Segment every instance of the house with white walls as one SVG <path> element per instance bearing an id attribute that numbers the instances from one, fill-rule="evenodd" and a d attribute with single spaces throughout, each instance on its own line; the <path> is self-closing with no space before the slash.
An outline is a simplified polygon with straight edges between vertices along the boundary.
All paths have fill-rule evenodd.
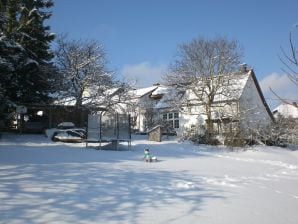
<path id="1" fill-rule="evenodd" d="M 229 75 L 229 85 L 226 91 L 230 94 L 220 94 L 216 95 L 212 105 L 212 121 L 214 128 L 214 134 L 224 134 L 236 130 L 248 135 L 255 129 L 264 128 L 274 119 L 261 90 L 253 70 L 246 70 L 245 72 Z M 204 105 L 198 99 L 192 91 L 187 89 L 183 91 L 174 86 L 155 85 L 155 86 L 138 90 L 146 94 L 139 94 L 138 98 L 140 103 L 144 101 L 143 105 L 148 105 L 145 107 L 140 107 L 136 114 L 137 120 L 136 128 L 142 131 L 146 131 L 146 120 L 145 109 L 150 108 L 154 110 L 155 121 L 165 121 L 173 127 L 177 133 L 181 134 L 187 130 L 195 129 L 199 132 L 203 133 L 205 128 L 207 118 L 205 112 Z"/>
<path id="2" fill-rule="evenodd" d="M 293 104 L 285 103 L 283 103 L 281 104 L 272 111 L 272 112 L 275 118 L 276 117 L 279 115 L 281 115 L 286 118 L 292 117 L 293 118 L 297 118 L 298 120 L 298 106 L 296 102 L 291 103 Z"/>
<path id="3" fill-rule="evenodd" d="M 131 107 L 127 109 L 127 112 L 131 114 L 131 116 L 132 122 L 131 120 L 132 127 L 135 131 L 140 132 L 146 132 L 147 126 L 147 122 L 146 115 L 148 110 L 152 110 L 152 109 L 156 103 L 156 102 L 151 96 L 152 92 L 158 88 L 158 87 L 159 86 L 155 85 L 150 87 L 137 89 L 130 91 L 129 95 L 131 96 Z"/>

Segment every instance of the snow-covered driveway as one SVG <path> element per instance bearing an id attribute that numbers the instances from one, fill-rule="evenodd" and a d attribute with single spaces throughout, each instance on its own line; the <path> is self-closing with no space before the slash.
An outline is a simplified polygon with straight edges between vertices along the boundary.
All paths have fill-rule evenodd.
<path id="1" fill-rule="evenodd" d="M 41 135 L 10 135 L 4 134 L 0 142 L 0 223 L 126 223 L 166 223 L 243 224 L 263 224 L 298 223 L 298 151 L 292 151 L 270 147 L 260 147 L 243 152 L 228 152 L 219 148 L 201 145 L 197 146 L 187 143 L 179 143 L 173 140 L 160 143 L 154 143 L 141 139 L 135 139 L 133 143 L 133 151 L 100 151 L 84 147 L 84 144 L 53 143 Z M 160 161 L 155 163 L 146 163 L 142 161 L 143 151 L 145 147 L 149 148 L 152 154 L 157 156 Z"/>

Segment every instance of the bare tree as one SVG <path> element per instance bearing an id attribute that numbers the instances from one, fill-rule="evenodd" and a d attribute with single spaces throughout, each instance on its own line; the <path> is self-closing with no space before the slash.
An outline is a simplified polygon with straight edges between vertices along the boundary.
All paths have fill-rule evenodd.
<path id="1" fill-rule="evenodd" d="M 298 52 L 294 43 L 293 38 L 293 32 L 291 31 L 290 30 L 289 37 L 290 52 L 288 54 L 282 46 L 281 49 L 281 56 L 279 56 L 279 57 L 281 61 L 285 67 L 286 68 L 282 69 L 287 75 L 292 82 L 296 85 L 298 85 Z"/>
<path id="2" fill-rule="evenodd" d="M 102 45 L 95 41 L 68 40 L 66 36 L 60 36 L 57 40 L 57 50 L 55 51 L 56 63 L 61 72 L 60 87 L 61 85 L 60 97 L 66 100 L 71 100 L 75 99 L 76 105 L 77 107 L 81 107 L 83 103 L 87 105 L 93 106 L 102 102 L 101 101 L 106 98 L 105 94 L 114 97 L 114 91 L 107 91 L 114 87 L 115 87 L 115 82 L 113 77 L 109 71 L 107 70 L 105 53 Z"/>
<path id="3" fill-rule="evenodd" d="M 214 39 L 206 39 L 202 37 L 198 37 L 190 42 L 178 46 L 178 57 L 170 67 L 171 72 L 165 76 L 164 80 L 168 84 L 176 86 L 178 90 L 177 93 L 180 94 L 180 100 L 176 100 L 181 104 L 190 106 L 199 105 L 204 108 L 204 113 L 206 116 L 207 134 L 212 134 L 213 130 L 212 115 L 213 111 L 212 106 L 215 101 L 215 97 L 220 95 L 228 98 L 234 94 L 235 89 L 230 88 L 231 82 L 233 79 L 233 73 L 239 69 L 240 60 L 242 56 L 242 50 L 237 41 L 233 40 L 230 41 L 223 37 L 218 37 Z"/>
<path id="4" fill-rule="evenodd" d="M 291 30 L 289 34 L 289 50 L 285 50 L 282 46 L 280 49 L 281 53 L 279 56 L 279 58 L 282 63 L 284 67 L 282 70 L 292 82 L 296 85 L 298 85 L 298 51 L 296 47 L 295 43 L 293 39 L 293 30 Z M 272 89 L 270 87 L 270 89 L 277 98 L 283 102 L 287 104 L 290 104 L 298 108 L 297 104 L 294 104 L 288 100 L 285 99 L 279 95 Z M 298 28 L 297 24 L 294 28 Z"/>
<path id="5" fill-rule="evenodd" d="M 275 119 L 275 121 L 270 123 L 267 127 L 266 129 L 261 129 L 255 128 L 251 131 L 254 136 L 254 140 L 259 143 L 263 144 L 281 146 L 297 145 L 298 141 L 298 120 L 294 118 L 290 117 L 285 117 L 279 114 L 278 115 Z"/>
<path id="6" fill-rule="evenodd" d="M 155 121 L 156 113 L 154 109 L 155 108 L 145 108 L 144 111 L 144 115 L 145 129 L 148 130 L 154 126 L 155 125 Z"/>

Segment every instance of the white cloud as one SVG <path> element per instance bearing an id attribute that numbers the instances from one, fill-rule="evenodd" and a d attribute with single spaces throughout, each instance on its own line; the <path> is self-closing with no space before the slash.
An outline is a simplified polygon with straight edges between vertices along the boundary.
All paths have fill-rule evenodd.
<path id="1" fill-rule="evenodd" d="M 166 71 L 167 67 L 167 66 L 162 64 L 160 65 L 153 65 L 152 63 L 148 62 L 142 62 L 142 63 L 130 65 L 125 65 L 121 71 L 121 74 L 126 78 L 130 80 L 134 79 L 137 80 L 137 86 L 140 87 L 146 87 L 150 86 L 155 83 L 163 81 L 162 80 L 162 75 L 164 75 Z"/>
<path id="2" fill-rule="evenodd" d="M 298 89 L 296 85 L 292 82 L 289 79 L 286 74 L 283 74 L 273 73 L 265 77 L 259 82 L 262 90 L 267 102 L 268 102 L 272 109 L 274 108 L 282 102 L 274 95 L 270 89 L 271 88 L 278 96 L 291 102 L 293 101 L 297 101 L 298 99 Z"/>
<path id="3" fill-rule="evenodd" d="M 270 88 L 273 89 L 275 90 L 273 91 L 281 91 L 287 88 L 291 81 L 290 81 L 286 75 L 280 75 L 276 73 L 272 73 L 264 78 L 260 81 L 260 85 L 264 93 L 270 92 Z"/>

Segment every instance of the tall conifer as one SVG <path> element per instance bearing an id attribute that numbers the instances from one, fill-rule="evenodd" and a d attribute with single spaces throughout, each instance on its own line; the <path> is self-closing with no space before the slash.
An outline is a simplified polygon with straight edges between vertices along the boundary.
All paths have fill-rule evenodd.
<path id="1" fill-rule="evenodd" d="M 50 28 L 44 25 L 45 20 L 51 17 L 51 13 L 47 11 L 53 4 L 51 0 L 1 0 L 1 10 L 3 17 L 3 21 L 0 34 L 0 68 L 1 72 L 0 76 L 0 86 L 5 95 L 8 100 L 17 104 L 44 102 L 48 101 L 48 92 L 51 88 L 50 83 L 50 71 L 52 67 L 51 60 L 54 57 L 50 50 L 50 44 L 55 36 L 49 33 Z"/>

